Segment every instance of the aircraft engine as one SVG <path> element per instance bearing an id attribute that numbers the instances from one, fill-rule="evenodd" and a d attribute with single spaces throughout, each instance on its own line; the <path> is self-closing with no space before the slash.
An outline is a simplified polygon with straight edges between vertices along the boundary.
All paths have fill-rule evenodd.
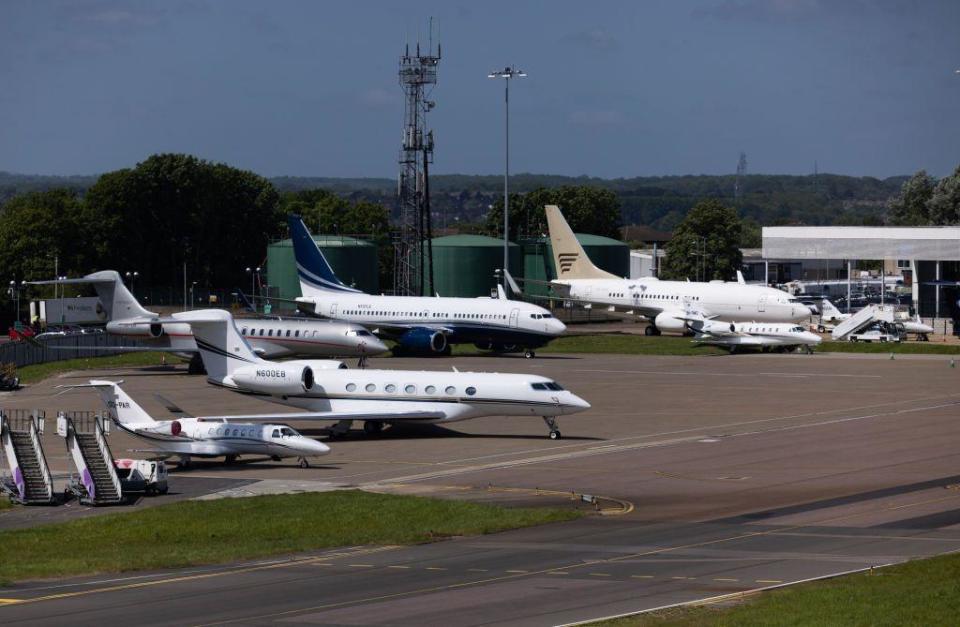
<path id="1" fill-rule="evenodd" d="M 663 332 L 685 333 L 687 330 L 686 322 L 678 318 L 673 314 L 669 312 L 662 312 L 656 316 L 654 323 L 657 329 Z"/>
<path id="2" fill-rule="evenodd" d="M 736 334 L 735 325 L 732 323 L 708 320 L 703 322 L 701 326 L 698 327 L 694 325 L 696 329 L 714 336 L 727 336 Z"/>
<path id="3" fill-rule="evenodd" d="M 142 322 L 132 323 L 126 323 L 115 321 L 107 322 L 106 329 L 107 333 L 121 335 L 141 337 L 159 338 L 164 335 L 163 325 L 159 323 Z"/>
<path id="4" fill-rule="evenodd" d="M 237 369 L 232 375 L 233 380 L 240 386 L 248 390 L 275 395 L 295 395 L 304 393 L 312 389 L 315 383 L 313 367 L 304 363 L 290 362 L 278 362 L 265 364 L 246 366 Z"/>
<path id="5" fill-rule="evenodd" d="M 413 353 L 442 354 L 448 349 L 448 344 L 446 336 L 440 332 L 425 328 L 414 328 L 401 335 L 398 341 L 404 350 Z"/>

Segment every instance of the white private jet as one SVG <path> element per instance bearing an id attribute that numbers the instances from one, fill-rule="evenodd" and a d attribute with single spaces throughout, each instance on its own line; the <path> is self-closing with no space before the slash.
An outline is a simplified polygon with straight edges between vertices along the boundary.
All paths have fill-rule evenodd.
<path id="1" fill-rule="evenodd" d="M 542 417 L 548 427 L 551 440 L 561 438 L 556 417 L 582 412 L 591 405 L 549 378 L 535 375 L 484 373 L 361 369 L 348 370 L 343 362 L 330 360 L 303 360 L 272 362 L 258 357 L 237 329 L 229 312 L 221 310 L 199 310 L 173 314 L 172 321 L 190 324 L 206 369 L 208 382 L 234 391 L 262 396 L 267 400 L 307 410 L 303 413 L 284 414 L 285 420 L 317 420 L 336 421 L 335 434 L 347 432 L 353 420 L 364 420 L 364 432 L 377 433 L 386 424 L 403 422 L 446 423 L 493 415 Z"/>
<path id="2" fill-rule="evenodd" d="M 289 426 L 265 421 L 285 420 L 283 415 L 181 417 L 175 420 L 158 421 L 153 418 L 120 387 L 121 382 L 92 380 L 87 384 L 59 386 L 67 389 L 92 388 L 97 391 L 107 408 L 113 421 L 120 429 L 138 439 L 147 442 L 152 448 L 141 451 L 163 456 L 178 455 L 182 466 L 188 466 L 192 457 L 223 457 L 230 464 L 242 455 L 262 455 L 277 461 L 283 458 L 299 457 L 301 467 L 309 467 L 308 458 L 326 455 L 331 449 L 325 444 L 301 435 Z"/>
<path id="3" fill-rule="evenodd" d="M 294 249 L 302 295 L 295 300 L 303 311 L 324 317 L 337 318 L 361 324 L 398 343 L 399 348 L 407 352 L 429 354 L 449 354 L 450 344 L 471 343 L 481 349 L 502 352 L 523 351 L 527 359 L 535 356 L 534 349 L 543 346 L 563 333 L 566 327 L 547 310 L 533 304 L 507 299 L 503 289 L 499 288 L 500 298 L 467 298 L 370 295 L 345 285 L 336 276 L 299 216 L 288 215 L 288 224 Z"/>
<path id="4" fill-rule="evenodd" d="M 785 350 L 804 349 L 808 354 L 812 354 L 812 347 L 819 345 L 822 340 L 820 336 L 805 329 L 801 326 L 791 323 L 755 322 L 729 322 L 707 317 L 699 312 L 688 310 L 685 315 L 686 326 L 695 335 L 694 342 L 720 346 L 728 349 L 731 355 L 741 348 L 757 348 L 764 351 L 773 350 L 780 352 Z"/>
<path id="5" fill-rule="evenodd" d="M 557 206 L 547 204 L 545 208 L 557 276 L 550 284 L 564 298 L 580 302 L 605 305 L 639 314 L 649 319 L 653 324 L 647 328 L 646 335 L 659 335 L 662 331 L 684 333 L 687 329 L 684 313 L 684 302 L 692 302 L 703 314 L 735 322 L 798 322 L 810 317 L 811 311 L 796 298 L 782 291 L 765 286 L 749 285 L 742 281 L 734 282 L 713 281 L 704 283 L 698 282 L 662 281 L 655 278 L 624 279 L 600 269 L 591 262 Z"/>
<path id="6" fill-rule="evenodd" d="M 386 345 L 361 325 L 346 322 L 303 319 L 252 319 L 242 319 L 242 332 L 258 355 L 270 358 L 284 357 L 293 355 L 359 357 L 379 354 L 387 350 Z M 145 344 L 145 348 L 115 347 L 119 350 L 163 350 L 195 357 L 196 361 L 191 361 L 191 372 L 199 372 L 201 364 L 197 355 L 197 348 L 188 325 L 158 323 L 159 314 L 146 310 L 127 289 L 117 271 L 107 270 L 90 274 L 80 278 L 29 282 L 34 285 L 69 284 L 91 284 L 96 291 L 106 315 L 106 331 L 111 334 L 139 339 Z"/>

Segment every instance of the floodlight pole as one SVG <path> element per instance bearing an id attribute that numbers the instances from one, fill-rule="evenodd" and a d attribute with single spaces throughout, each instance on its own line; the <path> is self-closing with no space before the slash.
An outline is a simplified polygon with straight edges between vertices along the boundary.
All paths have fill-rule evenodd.
<path id="1" fill-rule="evenodd" d="M 508 271 L 509 255 L 509 204 L 508 189 L 509 167 L 509 89 L 510 79 L 517 77 L 527 77 L 526 73 L 515 67 L 508 66 L 501 70 L 494 71 L 488 74 L 488 78 L 505 78 L 505 160 L 504 183 L 504 228 L 503 232 L 504 244 L 503 272 L 501 274 L 501 282 L 506 286 L 506 275 Z"/>

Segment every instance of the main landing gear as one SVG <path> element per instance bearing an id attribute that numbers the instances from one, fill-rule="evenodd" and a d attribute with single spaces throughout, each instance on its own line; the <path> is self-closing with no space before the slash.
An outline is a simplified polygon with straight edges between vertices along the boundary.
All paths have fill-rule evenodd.
<path id="1" fill-rule="evenodd" d="M 646 327 L 644 332 L 645 336 L 660 336 L 661 332 L 655 325 L 651 324 Z"/>
<path id="2" fill-rule="evenodd" d="M 556 417 L 550 416 L 544 416 L 543 419 L 550 431 L 549 434 L 549 438 L 552 440 L 557 440 L 561 439 L 562 435 L 558 428 L 558 422 Z"/>
<path id="3" fill-rule="evenodd" d="M 380 433 L 383 429 L 384 425 L 382 421 L 368 420 L 363 423 L 363 430 L 366 435 L 374 435 Z"/>

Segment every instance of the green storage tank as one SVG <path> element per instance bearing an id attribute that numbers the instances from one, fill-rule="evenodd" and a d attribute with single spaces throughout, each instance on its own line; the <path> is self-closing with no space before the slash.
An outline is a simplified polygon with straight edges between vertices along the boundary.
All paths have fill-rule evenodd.
<path id="1" fill-rule="evenodd" d="M 523 286 L 525 292 L 537 296 L 544 296 L 548 294 L 546 285 L 533 281 L 546 282 L 556 278 L 556 273 L 553 260 L 553 253 L 549 238 L 536 238 L 522 242 L 524 279 L 530 281 Z M 589 234 L 574 234 L 595 266 L 619 277 L 629 277 L 630 250 L 628 245 L 615 239 Z"/>
<path id="2" fill-rule="evenodd" d="M 466 297 L 489 296 L 496 284 L 494 272 L 503 266 L 503 240 L 479 235 L 454 235 L 432 239 L 435 291 L 445 297 Z M 521 269 L 521 247 L 511 242 L 509 246 L 509 270 L 514 276 L 518 276 Z"/>
<path id="3" fill-rule="evenodd" d="M 378 247 L 370 242 L 346 236 L 328 235 L 317 234 L 313 237 L 338 278 L 346 284 L 371 294 L 379 293 L 379 267 Z M 299 284 L 293 247 L 291 239 L 283 239 L 267 246 L 267 281 L 270 286 L 279 289 L 279 297 L 292 299 L 302 295 Z"/>

